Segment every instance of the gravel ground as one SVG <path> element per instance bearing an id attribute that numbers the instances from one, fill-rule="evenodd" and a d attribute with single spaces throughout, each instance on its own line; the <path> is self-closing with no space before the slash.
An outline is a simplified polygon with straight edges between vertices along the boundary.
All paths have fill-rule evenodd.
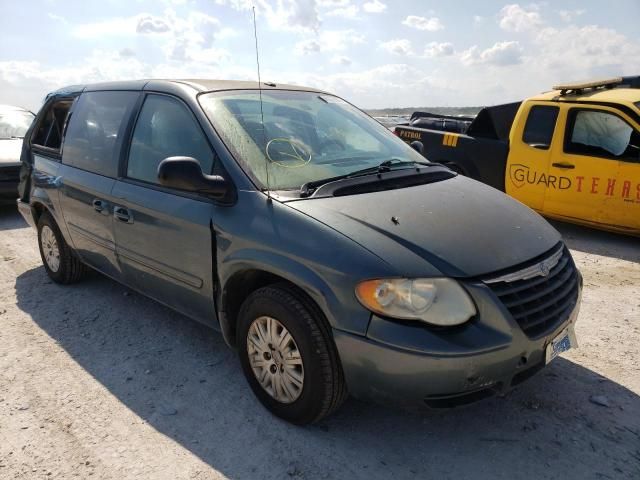
<path id="1" fill-rule="evenodd" d="M 349 400 L 339 412 L 319 425 L 302 428 L 291 426 L 269 415 L 256 401 L 242 375 L 238 360 L 218 334 L 97 274 L 80 284 L 63 288 L 48 280 L 38 254 L 35 234 L 12 208 L 0 209 L 0 462 L 0 478 L 152 478 L 156 479 L 265 478 L 422 478 L 495 478 L 640 479 L 640 240 L 558 224 L 585 278 L 585 288 L 577 332 L 580 348 L 567 353 L 512 393 L 461 409 L 438 413 L 409 413 Z"/>

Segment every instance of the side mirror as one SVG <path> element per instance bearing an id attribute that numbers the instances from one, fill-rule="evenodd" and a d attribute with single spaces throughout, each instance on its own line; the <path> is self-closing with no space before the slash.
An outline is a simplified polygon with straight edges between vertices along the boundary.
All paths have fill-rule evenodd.
<path id="1" fill-rule="evenodd" d="M 196 158 L 177 156 L 164 159 L 158 166 L 158 180 L 160 184 L 164 186 L 181 190 L 200 193 L 209 195 L 215 198 L 222 198 L 226 196 L 229 191 L 229 184 L 224 178 L 218 175 L 207 175 L 203 173 L 200 165 Z"/>
<path id="2" fill-rule="evenodd" d="M 410 143 L 410 147 L 412 148 L 422 155 L 424 155 L 424 146 L 422 142 L 416 140 Z"/>

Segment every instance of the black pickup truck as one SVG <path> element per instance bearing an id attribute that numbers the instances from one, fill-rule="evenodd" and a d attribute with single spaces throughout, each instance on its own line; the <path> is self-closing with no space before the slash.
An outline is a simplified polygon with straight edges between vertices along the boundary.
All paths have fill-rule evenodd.
<path id="1" fill-rule="evenodd" d="M 463 117 L 431 114 L 424 112 L 415 112 L 409 122 L 395 127 L 395 134 L 408 143 L 419 141 L 423 146 L 423 154 L 432 161 L 444 164 L 453 170 L 492 186 L 500 190 L 505 191 L 504 179 L 509 147 L 509 136 L 515 116 L 522 102 L 518 102 L 483 108 L 476 117 Z"/>

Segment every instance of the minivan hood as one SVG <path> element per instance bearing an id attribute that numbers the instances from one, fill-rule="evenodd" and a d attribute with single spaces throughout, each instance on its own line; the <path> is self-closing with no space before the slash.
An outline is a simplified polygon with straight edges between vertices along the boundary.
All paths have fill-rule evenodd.
<path id="1" fill-rule="evenodd" d="M 23 139 L 0 139 L 0 165 L 5 166 L 9 166 L 20 165 L 20 159 L 22 147 Z"/>
<path id="2" fill-rule="evenodd" d="M 521 203 L 490 187 L 462 176 L 425 185 L 387 191 L 338 197 L 314 198 L 288 202 L 288 205 L 332 227 L 374 253 L 398 270 L 400 276 L 440 274 L 455 277 L 473 277 L 505 269 L 527 261 L 549 250 L 561 240 L 560 234 L 542 217 Z"/>

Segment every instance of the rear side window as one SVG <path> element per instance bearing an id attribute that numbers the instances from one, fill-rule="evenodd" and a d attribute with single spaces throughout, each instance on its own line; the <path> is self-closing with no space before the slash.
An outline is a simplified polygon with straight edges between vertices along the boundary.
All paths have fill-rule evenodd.
<path id="1" fill-rule="evenodd" d="M 59 154 L 62 142 L 62 138 L 69 111 L 74 100 L 72 99 L 64 99 L 50 103 L 46 108 L 31 138 L 32 145 L 38 147 L 43 148 L 55 154 Z"/>
<path id="2" fill-rule="evenodd" d="M 192 157 L 199 161 L 203 172 L 207 174 L 211 173 L 213 162 L 213 153 L 199 125 L 190 111 L 179 101 L 171 97 L 159 95 L 149 95 L 146 99 L 136 123 L 129 154 L 127 172 L 127 177 L 151 183 L 157 183 L 157 169 L 161 161 L 168 157 L 177 156 L 183 156 Z"/>
<path id="3" fill-rule="evenodd" d="M 123 134 L 129 117 L 138 96 L 138 92 L 116 91 L 90 92 L 82 94 L 73 110 L 65 138 L 63 159 L 63 163 L 91 172 L 110 177 L 116 177 L 118 172 L 118 163 Z"/>
<path id="4" fill-rule="evenodd" d="M 559 108 L 554 106 L 533 106 L 530 110 L 525 126 L 523 137 L 523 142 L 531 146 L 535 146 L 536 148 L 547 149 L 550 147 L 557 119 Z"/>

